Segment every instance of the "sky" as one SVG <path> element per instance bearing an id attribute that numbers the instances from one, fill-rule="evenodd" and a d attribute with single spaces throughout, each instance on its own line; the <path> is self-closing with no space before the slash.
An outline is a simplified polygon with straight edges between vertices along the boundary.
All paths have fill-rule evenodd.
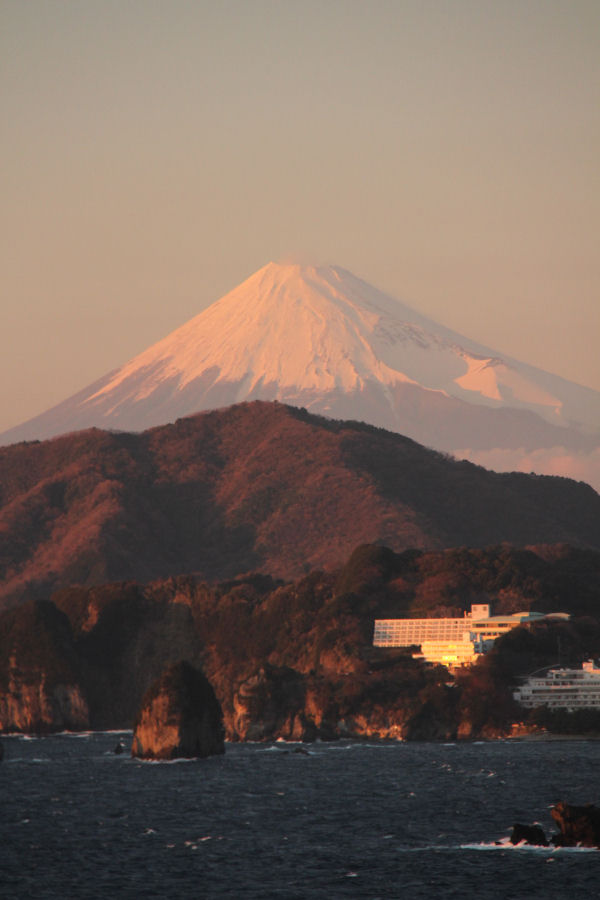
<path id="1" fill-rule="evenodd" d="M 291 259 L 342 266 L 439 322 L 502 352 L 600 391 L 600 188 L 600 4 L 595 0 L 215 0 L 0 0 L 0 136 L 2 147 L 0 223 L 1 304 L 0 309 L 0 432 L 45 410 L 121 364 L 202 310 L 270 260 Z"/>

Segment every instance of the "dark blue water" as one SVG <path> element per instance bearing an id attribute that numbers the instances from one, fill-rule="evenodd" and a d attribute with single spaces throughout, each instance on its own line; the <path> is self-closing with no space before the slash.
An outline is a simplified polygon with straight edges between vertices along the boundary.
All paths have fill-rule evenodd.
<path id="1" fill-rule="evenodd" d="M 4 737 L 5 759 L 0 765 L 0 896 L 4 898 L 291 898 L 499 898 L 588 898 L 600 896 L 600 855 L 599 851 L 523 849 L 494 845 L 507 836 L 514 821 L 539 821 L 550 831 L 549 807 L 562 798 L 575 803 L 600 801 L 600 745 L 594 742 L 382 745 L 341 743 L 306 745 L 309 755 L 293 752 L 291 746 L 229 745 L 225 757 L 179 763 L 141 763 L 113 753 L 117 734 L 93 734 L 84 736 L 61 735 L 40 739 Z"/>

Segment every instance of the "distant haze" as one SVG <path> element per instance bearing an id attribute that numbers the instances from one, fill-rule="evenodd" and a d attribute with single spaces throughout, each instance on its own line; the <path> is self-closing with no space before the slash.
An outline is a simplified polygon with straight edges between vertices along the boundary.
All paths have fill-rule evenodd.
<path id="1" fill-rule="evenodd" d="M 329 0 L 186 2 L 92 0 L 82 3 L 3 0 L 0 11 L 1 107 L 2 137 L 0 430 L 8 429 L 50 407 L 126 361 L 192 317 L 271 259 L 297 259 L 339 264 L 444 325 L 511 356 L 600 391 L 600 338 L 598 160 L 600 156 L 600 5 L 594 0 L 532 0 L 526 3 Z"/>

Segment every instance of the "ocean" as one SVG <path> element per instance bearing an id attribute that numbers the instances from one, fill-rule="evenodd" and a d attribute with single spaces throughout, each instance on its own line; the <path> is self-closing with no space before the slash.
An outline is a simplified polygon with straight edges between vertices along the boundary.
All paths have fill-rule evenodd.
<path id="1" fill-rule="evenodd" d="M 4 756 L 0 766 L 0 896 L 5 900 L 105 898 L 281 898 L 287 900 L 346 898 L 496 898 L 556 900 L 600 897 L 600 851 L 514 847 L 505 843 L 514 822 L 540 822 L 551 833 L 550 807 L 561 799 L 574 803 L 599 802 L 600 742 L 397 743 L 229 744 L 223 757 L 165 763 L 139 762 L 113 752 L 120 739 L 129 748 L 132 733 L 85 733 L 43 737 L 3 736 Z"/>

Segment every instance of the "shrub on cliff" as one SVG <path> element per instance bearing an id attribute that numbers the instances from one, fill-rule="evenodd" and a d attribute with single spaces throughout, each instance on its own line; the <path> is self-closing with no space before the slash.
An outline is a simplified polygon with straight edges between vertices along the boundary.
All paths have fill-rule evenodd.
<path id="1" fill-rule="evenodd" d="M 339 573 L 335 586 L 336 594 L 342 594 L 372 592 L 383 585 L 395 574 L 399 567 L 399 556 L 387 547 L 374 544 L 364 544 L 357 547 Z"/>

